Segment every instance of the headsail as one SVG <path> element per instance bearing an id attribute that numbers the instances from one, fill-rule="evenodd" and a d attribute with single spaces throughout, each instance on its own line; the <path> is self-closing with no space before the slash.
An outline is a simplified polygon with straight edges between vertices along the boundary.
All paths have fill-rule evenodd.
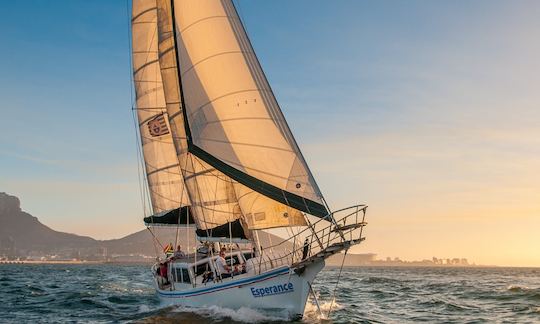
<path id="1" fill-rule="evenodd" d="M 235 181 L 234 186 L 242 214 L 259 215 L 259 219 L 273 219 L 265 225 L 284 226 L 294 218 L 296 223 L 302 219 L 301 211 L 320 217 L 327 215 L 328 211 L 324 205 L 322 195 L 297 145 L 258 62 L 235 9 L 230 0 L 199 1 L 195 0 L 172 0 L 176 32 L 176 44 L 179 67 L 179 79 L 184 93 L 185 131 L 189 152 Z"/>
<path id="2" fill-rule="evenodd" d="M 165 103 L 165 98 L 158 57 L 157 10 L 155 1 L 147 0 L 134 0 L 132 7 L 132 48 L 133 76 L 136 98 L 136 108 L 148 186 L 154 214 L 165 214 L 170 211 L 178 210 L 179 215 L 181 211 L 180 207 L 189 205 L 189 200 L 186 192 L 170 130 L 169 120 Z M 152 218 L 153 222 L 159 218 Z"/>

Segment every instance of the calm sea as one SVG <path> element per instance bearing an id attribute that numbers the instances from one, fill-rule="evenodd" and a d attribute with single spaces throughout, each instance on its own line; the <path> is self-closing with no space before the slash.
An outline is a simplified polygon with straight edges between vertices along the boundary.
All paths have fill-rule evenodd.
<path id="1" fill-rule="evenodd" d="M 345 268 L 330 323 L 368 322 L 382 323 L 427 322 L 492 322 L 525 323 L 540 322 L 540 268 L 406 268 L 374 267 L 374 268 Z M 0 323 L 49 322 L 129 322 L 142 323 L 193 322 L 202 323 L 257 322 L 281 322 L 285 320 L 282 314 L 266 314 L 256 310 L 244 308 L 235 311 L 217 307 L 193 310 L 179 307 L 162 308 L 153 290 L 147 266 L 135 265 L 0 265 Z M 326 269 L 318 275 L 316 286 L 320 291 L 323 309 L 327 311 L 330 306 L 329 300 L 339 269 Z M 310 323 L 321 322 L 314 306 L 308 305 L 303 322 Z"/>

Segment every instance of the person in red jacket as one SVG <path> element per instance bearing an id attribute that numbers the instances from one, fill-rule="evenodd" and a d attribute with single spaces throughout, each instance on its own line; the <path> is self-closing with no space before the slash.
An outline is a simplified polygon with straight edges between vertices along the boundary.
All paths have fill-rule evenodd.
<path id="1" fill-rule="evenodd" d="M 167 266 L 167 262 L 164 262 L 160 264 L 160 275 L 164 280 L 164 285 L 169 284 L 168 276 L 167 272 L 168 272 Z"/>

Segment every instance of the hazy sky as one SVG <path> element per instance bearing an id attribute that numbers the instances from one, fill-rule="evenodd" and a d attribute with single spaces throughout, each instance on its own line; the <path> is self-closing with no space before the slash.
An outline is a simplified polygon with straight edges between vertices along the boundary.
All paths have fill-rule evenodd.
<path id="1" fill-rule="evenodd" d="M 243 0 L 235 2 L 280 104 L 320 186 L 333 209 L 357 203 L 368 203 L 367 242 L 353 252 L 376 252 L 380 257 L 399 256 L 408 260 L 436 257 L 465 257 L 483 264 L 540 266 L 540 18 L 540 1 L 251 1 Z M 101 238 L 119 237 L 143 228 L 138 185 L 135 133 L 131 112 L 127 6 L 125 1 L 40 1 L 1 2 L 0 41 L 0 190 L 21 197 L 23 208 L 54 229 Z"/>

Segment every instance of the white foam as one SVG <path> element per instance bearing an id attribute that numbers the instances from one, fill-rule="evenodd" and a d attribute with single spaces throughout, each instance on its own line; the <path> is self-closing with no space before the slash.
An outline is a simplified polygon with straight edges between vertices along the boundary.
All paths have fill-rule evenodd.
<path id="1" fill-rule="evenodd" d="M 233 321 L 249 323 L 255 323 L 273 321 L 281 321 L 288 320 L 287 314 L 265 314 L 257 310 L 246 307 L 242 307 L 238 309 L 233 309 L 216 306 L 201 307 L 195 308 L 179 306 L 173 311 L 178 312 L 192 312 L 201 315 L 213 318 L 213 319 L 228 318 L 232 319 Z"/>
<path id="2" fill-rule="evenodd" d="M 331 309 L 333 312 L 344 308 L 338 303 L 334 300 L 325 301 L 319 300 L 319 304 L 321 313 L 319 313 L 319 309 L 314 301 L 311 297 L 306 304 L 304 315 L 304 321 L 311 322 L 316 322 L 328 320 L 328 313 Z"/>
<path id="3" fill-rule="evenodd" d="M 520 285 L 509 285 L 507 288 L 507 290 L 512 291 L 524 291 L 532 289 L 526 286 Z"/>

